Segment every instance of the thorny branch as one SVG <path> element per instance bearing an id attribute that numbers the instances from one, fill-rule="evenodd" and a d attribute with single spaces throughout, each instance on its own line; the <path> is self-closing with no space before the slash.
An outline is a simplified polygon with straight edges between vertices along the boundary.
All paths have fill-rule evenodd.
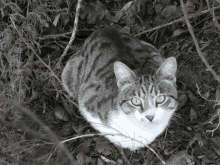
<path id="1" fill-rule="evenodd" d="M 216 80 L 220 83 L 220 79 L 219 77 L 213 69 L 212 69 L 207 61 L 203 55 L 200 48 L 198 44 L 198 42 L 193 31 L 192 26 L 187 15 L 187 14 L 184 3 L 183 4 L 183 0 L 180 0 L 182 9 L 183 9 L 183 12 L 186 23 L 188 27 L 188 29 L 193 39 L 194 43 L 196 47 L 196 49 L 200 57 L 207 68 L 212 74 Z"/>

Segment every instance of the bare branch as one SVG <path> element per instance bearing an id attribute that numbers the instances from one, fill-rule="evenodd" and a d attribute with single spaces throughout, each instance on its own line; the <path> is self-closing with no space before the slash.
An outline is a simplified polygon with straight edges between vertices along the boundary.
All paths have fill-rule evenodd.
<path id="1" fill-rule="evenodd" d="M 60 62 L 61 64 L 62 60 L 67 53 L 69 49 L 72 44 L 73 40 L 74 41 L 78 25 L 79 16 L 81 5 L 82 0 L 78 0 L 77 7 L 76 6 L 76 11 L 74 23 L 74 27 L 73 30 L 72 35 L 69 42 L 64 51 L 62 55 L 56 65 L 54 69 L 59 68 L 60 66 Z"/>
<path id="2" fill-rule="evenodd" d="M 183 11 L 184 16 L 186 23 L 188 27 L 188 29 L 193 39 L 194 43 L 196 47 L 196 49 L 200 57 L 207 68 L 212 74 L 216 80 L 220 83 L 220 78 L 213 69 L 212 69 L 207 61 L 203 55 L 200 48 L 198 44 L 198 42 L 192 29 L 192 26 L 190 22 L 188 16 L 187 18 L 187 14 L 184 3 L 183 4 L 183 0 L 180 0 L 182 9 Z"/>
<path id="3" fill-rule="evenodd" d="M 48 35 L 41 37 L 37 37 L 37 39 L 41 40 L 52 39 L 56 39 L 61 37 L 66 38 L 71 38 L 67 36 L 73 33 L 69 32 L 67 32 L 65 33 L 53 35 Z"/>
<path id="4" fill-rule="evenodd" d="M 176 23 L 182 22 L 186 19 L 183 17 L 182 17 L 178 19 L 162 25 L 160 25 L 156 27 L 152 28 L 140 33 L 135 35 L 135 37 L 146 33 L 149 32 L 159 29 L 169 26 Z M 211 11 L 212 10 L 214 11 L 215 10 L 220 8 L 220 6 L 215 6 L 217 7 L 213 7 L 213 9 L 208 9 L 203 11 L 191 14 L 190 13 L 188 17 L 189 19 L 194 18 L 207 13 Z"/>

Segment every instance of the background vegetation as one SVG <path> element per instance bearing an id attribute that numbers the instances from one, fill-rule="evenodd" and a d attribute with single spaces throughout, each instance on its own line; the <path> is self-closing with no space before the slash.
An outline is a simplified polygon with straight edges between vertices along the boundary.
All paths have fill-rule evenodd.
<path id="1" fill-rule="evenodd" d="M 219 37 L 220 27 L 219 23 L 220 15 L 220 0 L 136 0 L 132 1 L 126 0 L 82 0 L 79 6 L 77 0 L 0 0 L 0 7 L 0 108 L 0 165 L 59 164 L 70 164 L 127 164 L 126 159 L 132 164 L 145 164 L 154 165 L 163 163 L 175 165 L 196 164 L 200 165 L 211 164 L 220 164 L 220 132 L 219 128 L 220 120 L 220 111 L 219 107 L 220 97 L 220 41 Z M 175 56 L 178 62 L 178 77 L 177 82 L 179 94 L 179 107 L 169 126 L 165 132 L 150 145 L 151 150 L 147 147 L 137 152 L 132 152 L 128 150 L 121 152 L 98 133 L 84 120 L 77 110 L 77 101 L 69 98 L 63 89 L 60 79 L 60 75 L 65 64 L 69 57 L 79 50 L 85 39 L 94 31 L 107 26 L 116 26 L 125 32 L 151 43 L 159 49 L 164 57 Z"/>

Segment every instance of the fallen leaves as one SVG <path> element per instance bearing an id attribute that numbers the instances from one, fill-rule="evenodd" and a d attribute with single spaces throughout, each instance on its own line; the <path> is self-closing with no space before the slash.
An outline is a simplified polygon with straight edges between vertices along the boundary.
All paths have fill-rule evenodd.
<path id="1" fill-rule="evenodd" d="M 211 145 L 212 143 L 212 147 L 220 157 L 220 137 L 216 136 L 217 137 L 213 137 L 210 139 Z"/>
<path id="2" fill-rule="evenodd" d="M 56 106 L 54 110 L 55 115 L 58 119 L 66 121 L 69 121 L 70 119 L 70 117 L 66 110 L 65 110 L 61 107 L 60 106 Z"/>
<path id="3" fill-rule="evenodd" d="M 83 4 L 81 8 L 80 17 L 82 19 L 86 19 L 88 24 L 94 24 L 99 22 L 104 18 L 105 14 L 105 7 L 98 1 L 94 2 L 92 2 Z"/>
<path id="4" fill-rule="evenodd" d="M 180 151 L 171 156 L 169 160 L 166 161 L 166 165 L 187 165 L 185 164 L 190 165 L 195 165 L 195 163 L 196 162 L 192 161 L 192 157 L 189 155 L 187 150 L 183 150 L 185 151 Z"/>

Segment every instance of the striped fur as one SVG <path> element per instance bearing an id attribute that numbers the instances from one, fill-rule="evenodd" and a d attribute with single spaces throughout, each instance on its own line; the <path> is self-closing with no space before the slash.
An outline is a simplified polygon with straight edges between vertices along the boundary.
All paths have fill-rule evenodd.
<path id="1" fill-rule="evenodd" d="M 125 148 L 129 148 L 133 150 L 137 149 L 152 142 L 157 136 L 163 132 L 176 108 L 177 104 L 177 92 L 175 83 L 176 79 L 176 60 L 172 57 L 164 60 L 156 48 L 148 43 L 136 39 L 113 28 L 104 28 L 104 29 L 94 32 L 85 42 L 81 50 L 74 55 L 67 63 L 63 71 L 62 76 L 63 85 L 67 92 L 73 97 L 78 99 L 79 105 L 79 109 L 82 114 L 93 127 L 103 133 L 110 133 L 116 136 L 106 135 L 106 137 L 112 142 Z"/>

